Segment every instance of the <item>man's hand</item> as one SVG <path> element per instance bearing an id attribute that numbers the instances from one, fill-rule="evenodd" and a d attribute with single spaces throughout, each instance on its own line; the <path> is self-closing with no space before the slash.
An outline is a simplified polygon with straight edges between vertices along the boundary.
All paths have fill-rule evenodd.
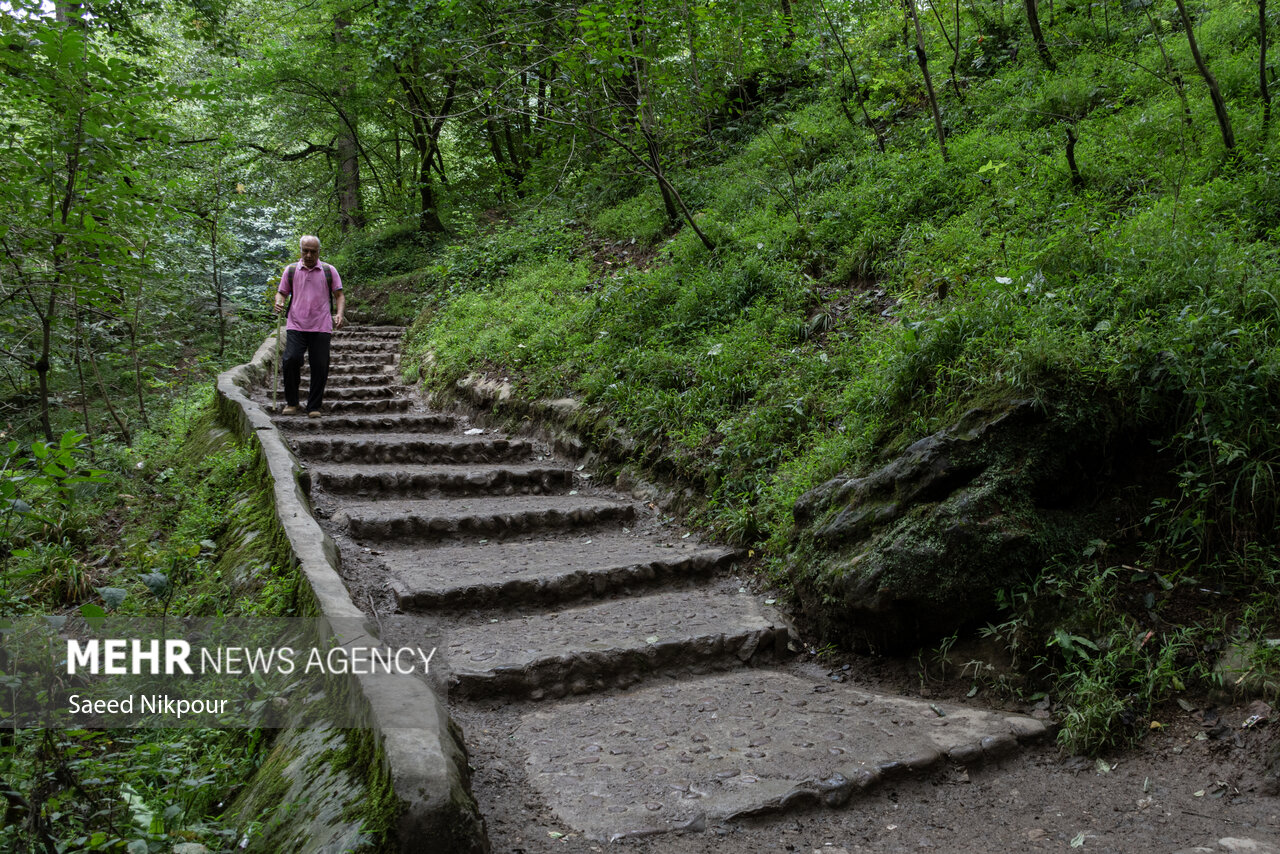
<path id="1" fill-rule="evenodd" d="M 280 313 L 285 309 L 283 298 L 278 295 L 274 298 L 273 309 L 276 314 Z"/>
<path id="2" fill-rule="evenodd" d="M 333 321 L 334 328 L 338 329 L 342 328 L 345 322 L 344 313 L 340 312 L 334 316 Z"/>

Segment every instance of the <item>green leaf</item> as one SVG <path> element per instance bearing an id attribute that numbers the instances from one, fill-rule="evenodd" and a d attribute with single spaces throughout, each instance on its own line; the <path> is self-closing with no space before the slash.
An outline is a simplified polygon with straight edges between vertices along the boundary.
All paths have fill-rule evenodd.
<path id="1" fill-rule="evenodd" d="M 169 589 L 169 579 L 164 573 L 157 572 L 140 575 L 140 579 L 153 595 L 157 597 L 162 597 L 166 595 Z"/>
<path id="2" fill-rule="evenodd" d="M 79 610 L 82 616 L 89 625 L 96 630 L 100 628 L 105 621 L 106 617 L 106 613 L 102 607 L 92 603 L 85 603 L 80 606 Z"/>
<path id="3" fill-rule="evenodd" d="M 101 587 L 96 590 L 110 609 L 116 609 L 124 602 L 127 596 L 127 592 L 124 588 L 108 587 Z"/>

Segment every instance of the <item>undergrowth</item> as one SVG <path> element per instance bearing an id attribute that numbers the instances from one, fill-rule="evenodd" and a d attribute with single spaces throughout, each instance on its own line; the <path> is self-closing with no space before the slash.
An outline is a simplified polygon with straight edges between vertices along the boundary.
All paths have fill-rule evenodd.
<path id="1" fill-rule="evenodd" d="M 261 492 L 262 475 L 249 448 L 231 441 L 214 421 L 210 385 L 178 398 L 165 419 L 129 447 L 101 442 L 90 444 L 83 434 L 65 433 L 57 443 L 7 443 L 0 474 L 0 606 L 4 617 L 114 613 L 124 615 L 286 615 L 294 603 L 295 574 L 269 534 L 240 543 L 231 535 L 246 524 L 268 534 L 269 497 Z M 90 730 L 18 729 L 0 741 L 0 777 L 9 803 L 0 842 L 2 850 L 169 850 L 176 841 L 202 842 L 216 850 L 235 846 L 235 828 L 218 819 L 257 766 L 269 741 L 262 730 Z M 265 567 L 250 585 L 235 586 L 224 575 L 249 564 Z"/>
<path id="2" fill-rule="evenodd" d="M 608 181 L 588 167 L 562 195 L 563 205 L 519 212 L 506 224 L 456 235 L 417 270 L 424 291 L 411 337 L 412 371 L 441 393 L 472 371 L 507 378 L 526 396 L 581 398 L 636 441 L 636 457 L 706 490 L 705 524 L 731 541 L 764 548 L 771 566 L 784 567 L 795 533 L 791 510 L 800 494 L 840 472 L 864 472 L 984 399 L 1028 398 L 1063 425 L 1105 424 L 1112 434 L 1149 437 L 1158 497 L 1106 535 L 1123 563 L 1059 558 L 992 602 L 991 635 L 1017 644 L 1033 690 L 1053 691 L 1063 711 L 1064 742 L 1087 751 L 1137 739 L 1156 705 L 1182 689 L 1214 687 L 1214 657 L 1222 648 L 1280 631 L 1274 591 L 1280 449 L 1280 280 L 1277 148 L 1254 91 L 1249 6 L 1222 3 L 1201 13 L 1198 32 L 1227 96 L 1239 146 L 1226 153 L 1202 89 L 1189 85 L 1190 125 L 1174 87 L 1162 76 L 1163 52 L 1189 81 L 1195 73 L 1176 22 L 1159 24 L 1156 39 L 1136 6 L 1107 24 L 1069 8 L 1056 23 L 1058 71 L 1046 74 L 1016 23 L 979 20 L 963 74 L 965 98 L 942 101 L 951 161 L 943 162 L 893 13 L 872 13 L 857 58 L 874 72 L 863 84 L 873 119 L 888 129 L 885 154 L 865 127 L 841 113 L 839 79 L 795 95 L 755 128 L 673 178 L 716 248 L 710 252 L 688 228 L 673 234 L 664 227 L 655 190 L 646 185 L 620 198 L 597 190 Z M 1203 588 L 1220 592 L 1216 607 L 1165 607 L 1162 602 Z M 620 263 L 603 246 L 636 246 L 646 263 Z M 1133 604 L 1135 586 L 1158 577 L 1173 585 Z M 1077 182 L 1064 156 L 1068 130 L 1076 140 Z"/>

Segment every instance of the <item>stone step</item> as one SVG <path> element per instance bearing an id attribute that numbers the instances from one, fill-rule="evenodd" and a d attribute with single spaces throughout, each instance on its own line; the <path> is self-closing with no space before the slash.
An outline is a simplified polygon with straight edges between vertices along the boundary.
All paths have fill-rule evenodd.
<path id="1" fill-rule="evenodd" d="M 552 530 L 631 520 L 636 509 L 629 503 L 567 495 L 547 496 L 480 497 L 453 499 L 413 499 L 363 502 L 345 501 L 332 517 L 335 524 L 346 527 L 348 534 L 355 540 L 434 540 L 457 535 L 497 537 L 533 530 Z"/>
<path id="2" fill-rule="evenodd" d="M 545 604 L 658 584 L 701 579 L 731 566 L 738 557 L 737 550 L 709 547 L 683 539 L 664 543 L 638 533 L 602 532 L 543 537 L 530 542 L 503 542 L 438 545 L 430 548 L 388 545 L 382 557 L 400 609 L 409 610 L 510 607 L 514 604 Z"/>
<path id="3" fill-rule="evenodd" d="M 384 353 L 365 353 L 343 354 L 335 358 L 331 350 L 331 362 L 330 369 L 331 373 L 339 369 L 353 368 L 358 371 L 368 371 L 387 370 L 392 368 L 397 358 L 397 354 L 392 352 Z"/>
<path id="4" fill-rule="evenodd" d="M 393 340 L 398 341 L 403 337 L 404 331 L 403 327 L 379 327 L 357 326 L 345 326 L 337 332 L 335 337 L 350 338 L 360 340 Z"/>
<path id="5" fill-rule="evenodd" d="M 346 339 L 340 336 L 335 336 L 331 341 L 330 351 L 332 357 L 336 357 L 340 354 L 379 354 L 386 353 L 395 355 L 399 350 L 401 344 L 397 341 Z"/>
<path id="6" fill-rule="evenodd" d="M 318 437 L 303 437 L 295 440 L 295 451 L 301 456 L 316 462 L 333 463 L 361 462 L 366 463 L 446 464 L 489 463 L 530 460 L 536 450 L 533 442 L 523 439 L 509 439 L 480 436 L 469 437 L 452 434 L 434 436 L 410 433 L 358 433 Z"/>
<path id="7" fill-rule="evenodd" d="M 403 335 L 406 329 L 404 326 L 386 325 L 348 324 L 341 329 L 339 334 L 359 334 L 382 335 L 393 337 L 398 337 Z"/>
<path id="8" fill-rule="evenodd" d="M 345 361 L 336 364 L 330 363 L 330 382 L 337 376 L 354 375 L 362 375 L 384 379 L 396 379 L 397 375 L 389 363 L 369 365 L 360 365 Z"/>
<path id="9" fill-rule="evenodd" d="M 737 667 L 756 658 L 785 652 L 787 633 L 781 621 L 766 615 L 753 596 L 707 589 L 694 589 L 629 597 L 560 611 L 504 620 L 495 624 L 451 626 L 444 633 L 451 691 L 461 697 L 508 696 L 537 700 L 633 685 L 644 678 Z"/>
<path id="10" fill-rule="evenodd" d="M 367 386 L 393 389 L 397 393 L 406 393 L 409 388 L 399 383 L 399 377 L 394 373 L 387 371 L 375 373 L 366 371 L 362 372 L 350 371 L 338 373 L 331 370 L 327 382 L 327 388 L 352 387 Z M 303 378 L 303 384 L 309 384 L 309 378 Z"/>
<path id="11" fill-rule="evenodd" d="M 400 413 L 328 415 L 319 419 L 308 418 L 304 415 L 292 416 L 275 415 L 276 420 L 291 433 L 304 432 L 376 431 L 395 432 L 437 432 L 449 430 L 456 426 L 457 420 L 454 416 L 441 413 L 418 414 Z"/>
<path id="12" fill-rule="evenodd" d="M 360 400 L 338 400 L 330 399 L 326 394 L 326 399 L 322 405 L 322 414 L 364 415 L 371 414 L 397 412 L 405 412 L 412 408 L 413 401 L 407 397 Z M 304 390 L 301 394 L 301 400 L 304 405 L 306 394 Z M 279 405 L 283 406 L 283 397 L 281 393 Z"/>
<path id="13" fill-rule="evenodd" d="M 1004 756 L 1045 735 L 1045 725 L 1031 718 L 867 692 L 850 686 L 762 669 L 755 669 L 537 707 L 511 727 L 513 745 L 526 756 L 526 777 L 562 823 L 601 843 L 680 829 L 695 830 L 749 816 L 843 805 L 885 780 L 929 771 L 946 759 L 969 766 Z"/>
<path id="14" fill-rule="evenodd" d="M 407 387 L 401 385 L 388 383 L 380 385 L 350 385 L 330 382 L 326 383 L 325 392 L 325 401 L 347 400 L 345 401 L 395 398 L 407 392 Z M 309 382 L 300 383 L 299 393 L 301 398 L 305 399 L 309 391 Z"/>
<path id="15" fill-rule="evenodd" d="M 546 464 L 500 465 L 479 467 L 474 465 L 418 465 L 402 464 L 394 468 L 384 468 L 358 464 L 322 465 L 312 467 L 314 479 L 326 492 L 336 495 L 358 495 L 377 494 L 400 497 L 429 497 L 448 494 L 481 495 L 549 494 L 567 490 L 573 486 L 573 472 L 569 469 Z"/>

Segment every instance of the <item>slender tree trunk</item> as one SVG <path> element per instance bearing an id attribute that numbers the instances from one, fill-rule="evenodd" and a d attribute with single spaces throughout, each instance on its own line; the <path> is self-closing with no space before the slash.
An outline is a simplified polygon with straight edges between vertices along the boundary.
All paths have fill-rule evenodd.
<path id="1" fill-rule="evenodd" d="M 1024 0 L 1028 22 L 1032 33 L 1037 53 L 1043 65 L 1050 71 L 1056 70 L 1056 65 L 1053 60 L 1050 53 L 1042 31 L 1038 14 L 1037 0 Z"/>
<path id="2" fill-rule="evenodd" d="M 140 351 L 137 335 L 140 316 L 140 309 L 143 298 L 144 285 L 140 282 L 132 319 L 128 326 L 131 353 L 133 362 L 135 387 L 140 417 L 144 426 L 149 429 L 149 421 L 146 410 L 142 379 Z"/>
<path id="3" fill-rule="evenodd" d="M 1190 129 L 1193 125 L 1193 120 L 1185 89 L 1185 84 L 1181 76 L 1175 69 L 1163 42 L 1159 27 L 1150 9 L 1150 4 L 1142 3 L 1142 8 L 1146 16 L 1162 57 L 1169 80 L 1179 98 L 1183 108 L 1184 124 Z"/>
<path id="4" fill-rule="evenodd" d="M 1078 166 L 1075 156 L 1075 148 L 1077 141 L 1073 128 L 1069 126 L 1066 129 L 1066 144 L 1065 153 L 1071 177 L 1071 185 L 1074 191 L 1078 191 L 1084 186 L 1084 180 Z"/>
<path id="5" fill-rule="evenodd" d="M 84 377 L 82 356 L 83 336 L 80 308 L 76 297 L 74 304 L 74 332 L 75 338 L 73 359 L 76 367 L 80 398 L 80 407 L 85 434 L 93 442 L 94 436 L 89 413 L 87 388 Z"/>
<path id="6" fill-rule="evenodd" d="M 846 65 L 851 81 L 851 85 L 862 113 L 866 126 L 874 134 L 879 152 L 884 153 L 886 148 L 883 136 L 869 114 L 857 75 L 855 66 L 845 47 L 843 39 L 826 5 L 825 0 L 820 0 L 820 6 L 832 37 L 836 41 Z M 855 124 L 842 98 L 840 104 L 851 124 Z"/>
<path id="7" fill-rule="evenodd" d="M 949 69 L 950 80 L 959 101 L 964 104 L 965 99 L 958 82 L 957 73 L 960 60 L 961 40 L 962 35 L 959 0 L 955 1 L 955 18 L 956 36 L 953 40 L 933 0 L 929 0 L 928 5 L 938 23 L 945 40 L 952 52 L 952 59 Z"/>
<path id="8" fill-rule="evenodd" d="M 658 183 L 669 225 L 672 229 L 679 223 L 680 216 L 673 198 L 669 190 L 669 182 L 666 177 L 662 166 L 656 139 L 646 128 L 644 132 L 649 160 L 654 175 Z"/>
<path id="9" fill-rule="evenodd" d="M 219 263 L 217 247 L 218 237 L 218 212 L 216 208 L 216 195 L 215 198 L 215 208 L 209 217 L 211 262 L 212 268 L 212 284 L 217 308 L 219 341 L 217 355 L 221 358 L 225 351 L 226 327 L 224 308 L 224 296 L 221 284 Z"/>
<path id="10" fill-rule="evenodd" d="M 1260 95 L 1264 105 L 1263 114 L 1263 134 L 1264 140 L 1268 134 L 1272 108 L 1267 76 L 1267 33 L 1266 0 L 1258 0 L 1259 12 L 1259 45 L 1260 49 L 1259 70 Z"/>
<path id="11" fill-rule="evenodd" d="M 64 269 L 65 259 L 61 250 L 65 232 L 55 235 L 52 243 L 53 277 L 44 311 L 40 311 L 37 302 L 33 300 L 41 319 L 41 353 L 35 364 L 40 402 L 40 422 L 47 441 L 53 442 L 49 377 L 51 369 L 52 326 L 57 306 L 57 295 L 66 284 Z M 77 182 L 80 175 L 80 154 L 84 141 L 84 109 L 78 112 L 70 146 L 65 155 L 65 179 L 59 203 L 60 221 L 64 231 L 68 225 L 77 190 Z M 76 15 L 76 25 L 83 26 L 83 21 Z M 69 4 L 78 14 L 79 4 Z M 60 5 L 59 14 L 63 13 Z"/>
<path id="12" fill-rule="evenodd" d="M 111 397 L 96 362 L 91 344 L 86 342 L 85 348 L 94 377 L 105 406 L 120 432 L 127 446 L 131 446 L 131 435 L 125 423 L 117 412 L 111 401 Z"/>
<path id="13" fill-rule="evenodd" d="M 946 147 L 945 132 L 936 96 L 929 73 L 927 56 L 925 50 L 922 30 L 915 7 L 915 0 L 904 0 L 904 5 L 915 29 L 916 37 L 915 53 L 925 81 L 927 96 L 931 107 L 942 158 L 944 162 L 949 162 L 949 154 Z"/>
<path id="14" fill-rule="evenodd" d="M 1175 0 L 1185 27 L 1191 52 L 1196 65 L 1208 86 L 1225 147 L 1230 155 L 1236 146 L 1230 119 L 1219 84 L 1202 57 L 1194 32 L 1194 28 L 1186 8 L 1184 0 Z"/>
<path id="15" fill-rule="evenodd" d="M 51 287 L 46 310 L 41 316 L 41 348 L 40 355 L 35 364 L 37 375 L 37 385 L 40 402 L 40 423 L 47 442 L 53 442 L 53 434 L 50 413 L 50 388 L 49 383 L 52 329 L 52 325 L 56 304 L 56 290 Z"/>

